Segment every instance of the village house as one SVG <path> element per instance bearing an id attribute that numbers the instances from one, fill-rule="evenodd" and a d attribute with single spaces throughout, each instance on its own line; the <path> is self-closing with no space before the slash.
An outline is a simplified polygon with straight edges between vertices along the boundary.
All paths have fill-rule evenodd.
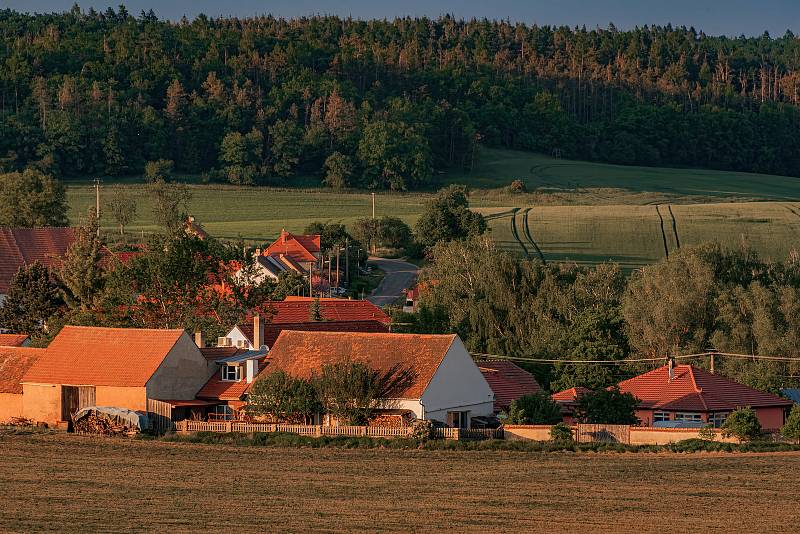
<path id="1" fill-rule="evenodd" d="M 28 347 L 30 344 L 30 337 L 26 334 L 20 334 L 0 333 L 0 347 Z"/>
<path id="2" fill-rule="evenodd" d="M 45 349 L 21 347 L 0 346 L 0 423 L 10 422 L 13 418 L 23 418 L 23 389 L 21 381 L 23 376 L 36 361 L 44 356 Z"/>
<path id="3" fill-rule="evenodd" d="M 156 330 L 65 326 L 48 346 L 44 357 L 38 358 L 22 376 L 23 402 L 23 416 L 29 419 L 54 425 L 69 421 L 73 413 L 86 406 L 110 406 L 145 412 L 152 416 L 167 419 L 172 418 L 171 407 L 197 403 L 196 393 L 216 369 L 216 365 L 210 364 L 184 330 Z"/>
<path id="4" fill-rule="evenodd" d="M 495 413 L 507 412 L 512 402 L 524 396 L 541 392 L 542 388 L 531 374 L 510 361 L 504 360 L 483 360 L 475 362 L 495 395 L 494 408 Z"/>
<path id="5" fill-rule="evenodd" d="M 266 318 L 255 315 L 246 322 L 235 326 L 224 336 L 217 340 L 217 345 L 242 348 L 252 350 L 272 347 L 282 330 L 344 332 L 390 332 L 391 318 L 377 306 L 365 300 L 351 300 L 326 298 L 318 299 L 321 321 L 312 320 L 312 308 L 315 299 L 304 297 L 288 297 L 283 301 L 269 303 L 268 307 L 272 317 Z M 257 330 L 260 334 L 259 341 L 255 342 L 254 335 Z"/>
<path id="6" fill-rule="evenodd" d="M 580 387 L 574 387 L 552 394 L 551 397 L 560 407 L 564 423 L 571 425 L 576 423 L 575 410 L 578 405 L 580 398 L 584 395 L 591 392 L 588 388 Z"/>
<path id="7" fill-rule="evenodd" d="M 75 232 L 73 228 L 63 227 L 47 227 L 43 228 L 0 228 L 0 303 L 1 305 L 11 285 L 13 277 L 19 269 L 28 267 L 36 261 L 45 267 L 51 268 L 58 264 L 70 246 L 75 240 Z"/>
<path id="8" fill-rule="evenodd" d="M 693 365 L 675 365 L 671 363 L 620 383 L 620 391 L 633 394 L 640 402 L 636 415 L 643 426 L 701 426 L 709 423 L 719 428 L 731 412 L 741 408 L 753 408 L 763 427 L 767 431 L 779 429 L 784 423 L 787 412 L 792 405 L 791 401 L 778 396 L 753 389 Z"/>
<path id="9" fill-rule="evenodd" d="M 307 277 L 312 274 L 313 266 L 321 259 L 321 235 L 296 235 L 283 230 L 278 238 L 265 249 L 256 249 L 254 253 L 256 271 L 253 278 L 254 282 L 259 283 L 266 279 L 277 280 L 283 272 L 293 271 Z"/>
<path id="10" fill-rule="evenodd" d="M 291 376 L 308 379 L 321 370 L 323 365 L 341 362 L 360 362 L 382 373 L 397 369 L 408 373 L 410 380 L 406 387 L 393 398 L 383 400 L 383 408 L 394 413 L 406 412 L 419 419 L 439 421 L 453 427 L 471 428 L 471 418 L 491 416 L 494 412 L 494 393 L 458 336 L 380 333 L 328 332 L 308 332 L 284 330 L 273 345 L 262 376 L 281 370 Z"/>

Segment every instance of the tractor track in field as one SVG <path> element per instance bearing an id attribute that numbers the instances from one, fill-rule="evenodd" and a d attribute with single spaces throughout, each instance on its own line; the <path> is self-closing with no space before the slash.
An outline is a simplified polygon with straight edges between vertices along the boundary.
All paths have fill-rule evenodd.
<path id="1" fill-rule="evenodd" d="M 681 247 L 679 235 L 677 229 L 677 222 L 672 209 L 671 205 L 668 205 L 668 211 L 672 221 L 672 228 L 673 232 L 676 242 L 677 249 L 680 249 Z"/>
<path id="2" fill-rule="evenodd" d="M 528 241 L 534 248 L 539 257 L 543 264 L 547 263 L 543 254 L 540 248 L 536 242 L 533 238 L 530 231 L 529 224 L 529 214 L 532 209 L 531 207 L 523 209 L 523 232 L 525 236 Z"/>
<path id="3" fill-rule="evenodd" d="M 789 204 L 784 204 L 784 207 L 793 214 L 799 218 L 800 218 L 800 213 Z"/>
<path id="4" fill-rule="evenodd" d="M 523 251 L 526 257 L 530 258 L 530 253 L 522 240 L 519 235 L 516 220 L 517 213 L 519 212 L 520 208 L 513 208 L 513 214 L 511 218 L 511 231 L 512 235 L 515 239 Z"/>
<path id="5" fill-rule="evenodd" d="M 669 252 L 667 239 L 665 229 L 664 219 L 661 213 L 658 205 L 656 205 L 655 208 L 660 221 L 660 227 L 666 258 L 669 258 Z"/>

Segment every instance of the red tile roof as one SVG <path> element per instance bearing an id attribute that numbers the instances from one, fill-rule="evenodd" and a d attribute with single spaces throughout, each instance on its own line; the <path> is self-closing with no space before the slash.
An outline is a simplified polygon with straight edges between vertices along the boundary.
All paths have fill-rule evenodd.
<path id="1" fill-rule="evenodd" d="M 54 266 L 75 240 L 75 234 L 73 228 L 52 227 L 42 228 L 25 229 L 17 228 L 0 228 L 0 294 L 7 293 L 13 277 L 20 268 L 25 267 L 37 261 L 48 268 Z"/>
<path id="2" fill-rule="evenodd" d="M 0 347 L 0 393 L 22 394 L 23 390 L 21 382 L 22 377 L 34 363 L 45 355 L 46 351 L 45 349 L 22 347 Z"/>
<path id="3" fill-rule="evenodd" d="M 309 318 L 313 299 L 306 297 L 296 297 L 282 301 L 270 303 L 268 307 L 273 314 L 270 318 L 264 318 L 264 343 L 271 348 L 282 330 L 345 332 L 388 332 L 391 318 L 379 308 L 366 300 L 320 299 L 320 312 L 325 321 L 313 321 Z M 238 327 L 251 343 L 253 339 L 253 324 L 251 319 Z"/>
<path id="4" fill-rule="evenodd" d="M 582 387 L 574 387 L 556 393 L 552 393 L 551 397 L 554 401 L 563 403 L 568 402 L 576 402 L 579 398 L 587 393 L 591 393 L 590 389 Z"/>
<path id="5" fill-rule="evenodd" d="M 529 373 L 510 361 L 496 360 L 487 360 L 475 362 L 495 395 L 495 404 L 494 409 L 497 411 L 506 410 L 513 401 L 523 396 L 540 392 L 541 388 L 533 376 Z"/>
<path id="6" fill-rule="evenodd" d="M 246 351 L 247 350 L 234 347 L 205 347 L 199 349 L 202 355 L 208 360 L 214 361 L 223 358 L 235 356 Z"/>
<path id="7" fill-rule="evenodd" d="M 263 251 L 263 255 L 267 256 L 274 255 L 283 254 L 295 261 L 300 262 L 312 262 L 316 260 L 321 248 L 321 242 L 320 235 L 295 235 L 282 230 L 279 238 Z"/>
<path id="8" fill-rule="evenodd" d="M 347 361 L 361 362 L 376 370 L 385 372 L 397 366 L 412 373 L 413 377 L 406 389 L 398 394 L 398 398 L 419 399 L 424 392 L 456 337 L 455 335 L 422 335 L 418 334 L 303 332 L 283 330 L 270 352 L 266 369 L 260 377 L 280 369 L 292 376 L 307 379 L 319 372 L 323 365 Z"/>
<path id="9" fill-rule="evenodd" d="M 240 400 L 252 383 L 247 383 L 244 378 L 238 382 L 230 381 L 223 381 L 218 369 L 196 395 L 199 399 L 222 400 Z"/>
<path id="10" fill-rule="evenodd" d="M 622 382 L 618 385 L 621 391 L 631 393 L 641 400 L 640 407 L 673 411 L 707 412 L 712 411 L 732 411 L 742 407 L 766 407 L 791 406 L 792 402 L 778 396 L 753 389 L 721 376 L 691 365 L 675 365 L 673 379 L 669 380 L 669 366 L 665 365 L 646 373 Z"/>
<path id="11" fill-rule="evenodd" d="M 30 337 L 26 334 L 4 334 L 0 333 L 0 347 L 21 347 Z"/>
<path id="12" fill-rule="evenodd" d="M 38 360 L 24 375 L 23 381 L 33 383 L 82 385 L 95 385 L 133 387 L 145 386 L 185 331 L 179 330 L 133 329 L 65 326 L 47 348 L 47 358 Z"/>

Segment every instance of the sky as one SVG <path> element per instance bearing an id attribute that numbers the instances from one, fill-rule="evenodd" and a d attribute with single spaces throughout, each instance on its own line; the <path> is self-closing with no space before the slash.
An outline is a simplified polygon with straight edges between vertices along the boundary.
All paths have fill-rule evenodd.
<path id="1" fill-rule="evenodd" d="M 527 23 L 595 27 L 607 27 L 611 21 L 620 29 L 628 29 L 638 25 L 671 23 L 675 26 L 691 26 L 710 35 L 757 36 L 768 30 L 772 36 L 782 36 L 788 28 L 800 35 L 800 0 L 493 0 L 345 0 L 333 1 L 311 0 L 139 0 L 117 1 L 77 0 L 82 9 L 93 7 L 98 10 L 124 3 L 132 14 L 138 15 L 141 10 L 153 9 L 159 17 L 176 20 L 184 16 L 191 18 L 201 13 L 211 16 L 237 16 L 242 17 L 266 14 L 289 17 L 319 14 L 329 14 L 364 19 L 404 16 L 437 16 L 449 13 L 461 18 L 507 19 Z M 76 0 L 0 0 L 0 6 L 27 12 L 67 11 Z"/>

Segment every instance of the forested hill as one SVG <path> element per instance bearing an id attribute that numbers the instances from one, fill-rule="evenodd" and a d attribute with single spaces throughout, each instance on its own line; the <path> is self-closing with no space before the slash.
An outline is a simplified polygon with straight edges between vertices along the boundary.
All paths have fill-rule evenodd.
<path id="1" fill-rule="evenodd" d="M 435 173 L 454 167 L 470 167 L 479 156 L 478 145 L 499 146 L 622 164 L 692 166 L 793 175 L 800 173 L 800 40 L 793 36 L 746 38 L 710 37 L 689 28 L 649 27 L 627 31 L 539 27 L 505 22 L 414 19 L 363 21 L 326 17 L 286 20 L 271 18 L 160 21 L 151 13 L 134 17 L 123 8 L 100 13 L 75 9 L 60 15 L 29 15 L 0 10 L 0 170 L 15 170 L 31 164 L 60 176 L 140 173 L 148 160 L 173 160 L 177 172 L 208 173 L 209 179 L 246 183 L 289 183 L 297 175 L 317 175 L 329 184 L 406 189 L 424 187 Z"/>

